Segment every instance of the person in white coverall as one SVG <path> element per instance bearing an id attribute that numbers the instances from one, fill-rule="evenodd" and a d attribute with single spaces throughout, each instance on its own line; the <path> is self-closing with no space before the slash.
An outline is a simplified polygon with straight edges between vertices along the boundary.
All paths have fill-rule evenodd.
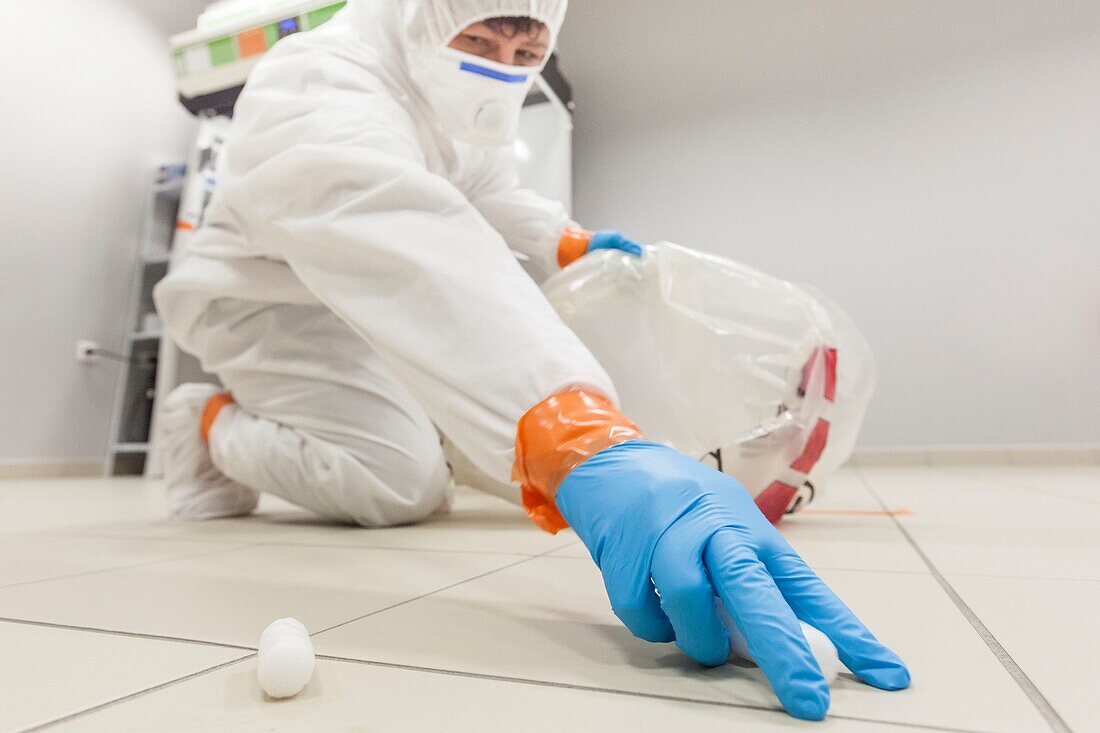
<path id="1" fill-rule="evenodd" d="M 721 598 L 787 710 L 800 717 L 820 719 L 828 708 L 829 690 L 797 623 L 800 618 L 828 634 L 848 667 L 868 683 L 890 690 L 908 685 L 908 671 L 811 572 L 760 513 L 738 481 L 653 442 L 618 409 L 615 387 L 602 367 L 545 300 L 535 282 L 596 247 L 639 252 L 639 247 L 617 233 L 580 231 L 561 205 L 520 188 L 511 147 L 523 98 L 556 43 L 568 0 L 353 0 L 320 29 L 282 39 L 255 67 L 237 103 L 207 217 L 185 256 L 155 290 L 156 303 L 168 334 L 222 380 L 226 393 L 207 385 L 182 385 L 165 400 L 158 421 L 170 504 L 176 515 L 196 519 L 248 514 L 264 490 L 331 519 L 372 527 L 417 522 L 445 505 L 451 478 L 440 435 L 486 484 L 520 496 L 534 523 L 552 532 L 571 525 L 586 544 L 604 577 L 613 610 L 634 634 L 651 641 L 674 642 L 702 664 L 724 664 L 730 647 L 713 599 Z"/>

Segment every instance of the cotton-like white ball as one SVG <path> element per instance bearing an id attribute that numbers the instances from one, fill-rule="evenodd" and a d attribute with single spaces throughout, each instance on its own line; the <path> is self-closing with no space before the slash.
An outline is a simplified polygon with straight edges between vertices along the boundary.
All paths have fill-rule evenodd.
<path id="1" fill-rule="evenodd" d="M 813 654 L 819 665 L 825 679 L 830 686 L 834 683 L 843 667 L 839 659 L 838 653 L 832 642 L 823 632 L 808 624 L 800 621 L 803 634 L 807 641 Z M 729 632 L 731 650 L 733 654 L 747 660 L 754 661 L 749 652 L 746 641 L 736 626 L 724 605 L 718 602 L 719 616 Z"/>
<path id="2" fill-rule="evenodd" d="M 271 698 L 287 698 L 298 694 L 310 681 L 315 665 L 315 652 L 309 635 L 303 624 L 291 617 L 274 621 L 262 634 L 259 642 L 257 675 L 261 686 Z"/>
<path id="3" fill-rule="evenodd" d="M 843 666 L 839 659 L 836 647 L 826 635 L 816 628 L 804 622 L 800 622 L 803 633 L 817 662 L 821 668 L 823 675 L 830 686 L 835 682 Z"/>

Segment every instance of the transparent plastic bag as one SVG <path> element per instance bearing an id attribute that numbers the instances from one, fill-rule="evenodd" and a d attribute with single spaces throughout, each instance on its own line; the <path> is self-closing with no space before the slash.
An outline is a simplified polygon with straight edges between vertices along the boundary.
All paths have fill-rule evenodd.
<path id="1" fill-rule="evenodd" d="M 552 305 L 607 369 L 619 392 L 623 409 L 648 437 L 711 463 L 744 483 L 771 521 L 808 504 L 826 480 L 851 454 L 875 381 L 875 365 L 868 345 L 847 315 L 827 299 L 736 262 L 667 243 L 648 246 L 642 258 L 611 250 L 589 254 L 548 280 L 542 288 Z"/>

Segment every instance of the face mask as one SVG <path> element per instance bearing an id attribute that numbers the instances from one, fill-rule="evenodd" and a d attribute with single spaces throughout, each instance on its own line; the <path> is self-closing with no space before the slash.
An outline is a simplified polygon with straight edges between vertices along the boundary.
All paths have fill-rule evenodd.
<path id="1" fill-rule="evenodd" d="M 540 69 L 502 64 L 446 47 L 427 57 L 413 58 L 412 75 L 433 108 L 444 131 L 457 140 L 484 147 L 504 146 L 513 142 L 517 136 L 520 113 L 525 99 Z"/>

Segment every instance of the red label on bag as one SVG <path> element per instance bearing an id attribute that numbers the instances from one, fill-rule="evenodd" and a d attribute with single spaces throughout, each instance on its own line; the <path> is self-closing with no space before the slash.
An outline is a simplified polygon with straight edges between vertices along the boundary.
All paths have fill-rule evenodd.
<path id="1" fill-rule="evenodd" d="M 838 351 L 834 347 L 826 350 L 825 354 L 826 372 L 826 379 L 824 395 L 827 400 L 831 401 L 835 401 L 837 378 L 837 369 Z"/>
<path id="2" fill-rule="evenodd" d="M 791 464 L 791 468 L 801 473 L 808 474 L 817 463 L 827 443 L 830 425 L 827 421 L 819 419 L 812 431 L 800 456 Z"/>
<path id="3" fill-rule="evenodd" d="M 776 524 L 786 511 L 797 492 L 797 488 L 781 482 L 775 481 L 756 498 L 755 502 L 759 509 L 772 524 Z"/>
<path id="4" fill-rule="evenodd" d="M 815 349 L 810 358 L 802 369 L 802 374 L 798 392 L 800 396 L 806 396 L 815 369 L 819 359 L 824 362 L 825 372 L 824 397 L 829 401 L 835 401 L 837 381 L 837 371 L 838 351 L 834 348 L 823 349 L 819 347 Z"/>

